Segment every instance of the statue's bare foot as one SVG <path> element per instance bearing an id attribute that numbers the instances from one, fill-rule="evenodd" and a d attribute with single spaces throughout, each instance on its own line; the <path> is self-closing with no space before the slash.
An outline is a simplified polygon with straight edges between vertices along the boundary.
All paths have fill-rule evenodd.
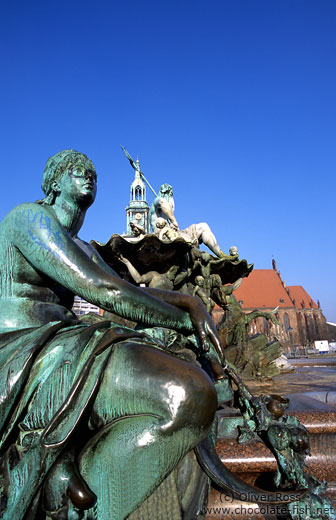
<path id="1" fill-rule="evenodd" d="M 46 480 L 43 491 L 43 509 L 52 520 L 80 520 L 83 516 L 83 511 L 92 507 L 96 501 L 96 496 L 88 487 L 86 483 L 80 474 L 70 453 L 65 453 L 59 458 L 50 471 Z"/>
<path id="2" fill-rule="evenodd" d="M 96 500 L 96 496 L 89 488 L 84 480 L 80 475 L 76 467 L 75 470 L 69 481 L 68 490 L 68 495 L 75 507 L 81 510 L 86 510 L 90 508 L 95 504 Z"/>

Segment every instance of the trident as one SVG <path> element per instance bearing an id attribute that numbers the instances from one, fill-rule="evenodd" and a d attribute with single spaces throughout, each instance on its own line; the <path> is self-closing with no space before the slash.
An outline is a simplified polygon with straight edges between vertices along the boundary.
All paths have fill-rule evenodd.
<path id="1" fill-rule="evenodd" d="M 146 183 L 155 196 L 156 197 L 158 196 L 156 192 L 154 190 L 149 182 L 141 171 L 139 166 L 131 157 L 125 148 L 121 145 L 122 150 L 123 150 L 125 155 L 129 161 L 134 170 L 138 171 L 140 175 L 140 176 Z"/>

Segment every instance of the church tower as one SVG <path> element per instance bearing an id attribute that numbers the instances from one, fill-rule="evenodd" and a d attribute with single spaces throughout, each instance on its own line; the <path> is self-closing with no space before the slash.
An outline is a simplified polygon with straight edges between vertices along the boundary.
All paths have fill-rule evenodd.
<path id="1" fill-rule="evenodd" d="M 135 177 L 131 185 L 130 190 L 130 202 L 126 208 L 127 224 L 127 230 L 126 234 L 131 236 L 132 232 L 130 225 L 131 222 L 145 229 L 145 233 L 149 233 L 149 220 L 148 218 L 149 208 L 148 204 L 146 200 L 146 186 L 144 182 L 141 177 L 140 170 L 140 164 L 137 158 L 136 163 Z"/>

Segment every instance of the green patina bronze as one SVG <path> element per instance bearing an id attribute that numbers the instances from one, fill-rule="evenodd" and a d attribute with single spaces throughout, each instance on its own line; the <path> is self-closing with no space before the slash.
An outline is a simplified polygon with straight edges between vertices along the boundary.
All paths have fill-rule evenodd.
<path id="1" fill-rule="evenodd" d="M 195 349 L 206 351 L 213 345 L 213 356 L 221 355 L 221 348 L 215 328 L 199 301 L 189 296 L 152 289 L 139 289 L 119 278 L 90 245 L 83 242 L 77 237 L 87 210 L 95 200 L 97 177 L 92 162 L 84 155 L 72 150 L 65 150 L 48 159 L 43 178 L 44 199 L 35 203 L 25 203 L 14 208 L 0 224 L 1 296 L 0 316 L 1 396 L 0 410 L 2 440 L 1 517 L 5 520 L 22 519 L 29 509 L 31 518 L 39 518 L 43 510 L 54 519 L 63 512 L 73 519 L 82 517 L 84 509 L 91 509 L 97 495 L 96 514 L 99 520 L 125 518 L 157 487 L 187 452 L 206 436 L 217 406 L 216 391 L 210 378 L 202 369 L 164 351 L 164 345 L 152 337 L 98 318 L 77 320 L 71 309 L 73 295 L 77 294 L 104 309 L 148 327 L 169 327 L 193 339 Z M 78 473 L 77 462 L 86 481 Z"/>
<path id="2" fill-rule="evenodd" d="M 300 501 L 312 505 L 317 492 L 323 492 L 323 486 L 303 474 L 303 455 L 308 449 L 304 428 L 276 413 L 279 400 L 270 396 L 257 399 L 252 396 L 229 364 L 225 364 L 221 343 L 215 326 L 201 301 L 187 293 L 198 275 L 200 284 L 196 292 L 206 302 L 210 298 L 226 301 L 223 278 L 217 274 L 223 271 L 229 283 L 253 269 L 244 261 L 238 261 L 237 251 L 224 255 L 206 226 L 191 229 L 199 241 L 200 236 L 220 259 L 202 255 L 192 270 L 182 261 L 178 266 L 159 260 L 152 270 L 142 272 L 126 258 L 127 244 L 117 238 L 118 247 L 112 257 L 134 281 L 149 283 L 150 287 L 140 288 L 120 278 L 114 269 L 103 260 L 96 249 L 77 238 L 86 213 L 96 197 L 97 177 L 93 163 L 84 155 L 73 150 L 64 150 L 47 160 L 42 183 L 45 198 L 35 203 L 25 203 L 14 208 L 0 224 L 1 295 L 0 308 L 0 426 L 1 432 L 0 519 L 5 520 L 80 520 L 115 520 L 145 518 L 161 518 L 167 506 L 172 520 L 202 518 L 201 507 L 205 503 L 207 483 L 190 450 L 195 449 L 200 465 L 212 480 L 235 496 L 257 501 L 261 492 L 230 474 L 219 460 L 215 450 L 216 432 L 215 412 L 218 403 L 233 399 L 230 381 L 236 384 L 235 399 L 243 414 L 242 439 L 256 434 L 271 447 L 277 458 L 279 468 L 275 484 L 285 487 L 288 483 L 311 491 L 298 491 Z M 118 316 L 119 324 L 104 317 L 87 316 L 79 320 L 71 311 L 74 294 L 104 309 L 107 316 Z M 178 235 L 173 241 L 183 255 L 192 245 Z M 284 502 L 283 494 L 268 493 L 268 502 Z M 124 320 L 137 324 L 135 328 L 119 325 Z M 296 509 L 289 504 L 289 513 L 294 520 Z M 169 237 L 166 251 L 174 257 Z M 179 286 L 182 292 L 161 289 Z M 164 510 L 161 500 L 171 498 Z M 182 466 L 183 479 L 175 475 Z M 192 489 L 196 489 L 199 496 L 194 499 Z M 147 254 L 142 247 L 140 252 L 146 260 Z M 329 505 L 324 497 L 320 502 Z"/>
<path id="3" fill-rule="evenodd" d="M 279 370 L 274 362 L 281 354 L 282 349 L 280 343 L 276 340 L 269 342 L 264 334 L 258 334 L 252 337 L 249 336 L 249 325 L 252 320 L 261 317 L 271 321 L 274 325 L 280 325 L 275 315 L 277 310 L 275 309 L 271 312 L 266 312 L 257 310 L 248 313 L 244 313 L 233 293 L 240 286 L 242 279 L 238 279 L 236 283 L 229 285 L 215 287 L 213 297 L 224 310 L 223 316 L 217 326 L 222 343 L 231 348 L 226 351 L 226 358 L 233 363 L 237 370 L 245 377 L 249 379 L 258 379 L 274 377 L 279 374 Z"/>

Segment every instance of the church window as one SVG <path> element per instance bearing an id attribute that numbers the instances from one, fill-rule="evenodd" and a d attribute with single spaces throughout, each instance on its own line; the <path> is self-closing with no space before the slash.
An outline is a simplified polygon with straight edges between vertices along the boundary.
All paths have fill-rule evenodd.
<path id="1" fill-rule="evenodd" d="M 265 333 L 267 331 L 269 327 L 269 323 L 267 319 L 264 317 L 262 318 L 263 324 L 263 329 Z"/>
<path id="2" fill-rule="evenodd" d="M 135 187 L 134 194 L 134 200 L 142 200 L 142 190 L 140 186 L 139 185 Z"/>
<path id="3" fill-rule="evenodd" d="M 315 335 L 316 339 L 319 339 L 319 330 L 318 321 L 316 315 L 317 314 L 313 314 L 314 324 L 315 331 Z"/>
<path id="4" fill-rule="evenodd" d="M 283 317 L 285 331 L 287 332 L 290 328 L 290 322 L 289 317 L 287 313 L 285 313 Z"/>

